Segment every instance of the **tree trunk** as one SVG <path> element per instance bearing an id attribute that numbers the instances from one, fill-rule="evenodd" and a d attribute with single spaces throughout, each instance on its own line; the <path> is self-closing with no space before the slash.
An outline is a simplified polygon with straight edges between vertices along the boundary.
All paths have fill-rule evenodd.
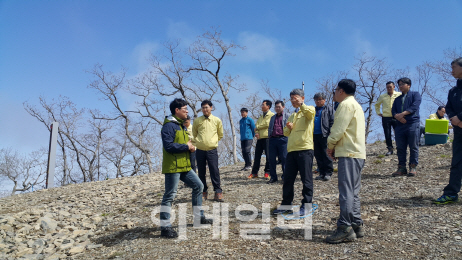
<path id="1" fill-rule="evenodd" d="M 238 162 L 236 149 L 237 145 L 236 135 L 234 125 L 232 113 L 232 109 L 229 103 L 229 99 L 225 90 L 222 84 L 217 75 L 215 75 L 215 78 L 221 90 L 222 94 L 224 98 L 228 113 L 229 120 L 232 134 L 233 144 L 233 151 L 232 149 L 233 156 L 233 160 L 234 164 L 238 164 L 236 163 Z"/>

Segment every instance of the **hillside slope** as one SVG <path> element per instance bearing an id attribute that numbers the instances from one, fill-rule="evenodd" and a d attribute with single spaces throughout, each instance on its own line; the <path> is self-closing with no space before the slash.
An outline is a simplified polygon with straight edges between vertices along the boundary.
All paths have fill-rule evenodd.
<path id="1" fill-rule="evenodd" d="M 26 258 L 31 259 L 106 259 L 110 258 L 129 259 L 223 259 L 227 258 L 236 259 L 302 259 L 306 258 L 329 259 L 409 259 L 462 258 L 462 203 L 443 206 L 432 205 L 430 200 L 441 195 L 443 187 L 447 184 L 451 157 L 451 144 L 421 147 L 417 177 L 391 177 L 391 173 L 396 169 L 397 161 L 396 155 L 385 157 L 378 155 L 385 152 L 385 144 L 368 144 L 366 165 L 362 175 L 361 204 L 362 216 L 365 221 L 366 236 L 351 243 L 330 246 L 322 241 L 334 230 L 339 212 L 336 172 L 330 182 L 314 181 L 314 202 L 319 206 L 312 218 L 312 239 L 305 240 L 304 231 L 297 229 L 284 229 L 278 226 L 277 217 L 271 216 L 268 223 L 262 221 L 262 203 L 269 203 L 271 209 L 280 204 L 282 193 L 282 183 L 270 185 L 263 178 L 247 180 L 248 172 L 241 172 L 242 165 L 220 168 L 225 202 L 229 207 L 229 226 L 228 239 L 213 239 L 213 228 L 193 229 L 190 205 L 190 189 L 181 184 L 174 204 L 187 203 L 187 238 L 182 240 L 168 240 L 160 237 L 160 228 L 154 225 L 151 219 L 151 212 L 160 204 L 163 193 L 163 175 L 158 173 L 54 188 L 0 199 L 0 259 Z M 242 233 L 248 223 L 269 225 L 268 239 L 244 239 Z M 236 216 L 235 208 L 244 204 L 252 204 L 258 211 L 258 218 L 249 222 L 243 221 L 244 216 L 253 214 L 248 211 L 237 212 L 242 216 Z M 301 202 L 301 184 L 299 179 L 296 183 L 294 205 Z M 214 201 L 208 200 L 203 204 L 210 207 L 206 214 L 211 217 Z M 287 223 L 303 223 L 303 219 L 284 222 Z M 279 177 L 281 172 L 278 165 Z"/>

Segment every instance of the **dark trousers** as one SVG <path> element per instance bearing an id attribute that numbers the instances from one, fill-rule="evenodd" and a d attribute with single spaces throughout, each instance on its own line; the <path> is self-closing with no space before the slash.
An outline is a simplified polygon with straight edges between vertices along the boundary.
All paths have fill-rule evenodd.
<path id="1" fill-rule="evenodd" d="M 264 170 L 265 174 L 266 173 L 270 171 L 269 167 L 268 148 L 268 138 L 263 138 L 265 139 L 258 139 L 256 144 L 255 151 L 255 155 L 254 162 L 252 170 L 252 174 L 257 175 L 258 175 L 259 170 L 260 166 L 261 158 L 264 150 L 266 157 L 266 162 Z"/>
<path id="2" fill-rule="evenodd" d="M 196 173 L 197 173 L 196 160 L 196 152 L 192 152 L 190 155 L 191 166 L 193 171 Z"/>
<path id="3" fill-rule="evenodd" d="M 382 125 L 385 137 L 386 143 L 388 149 L 393 149 L 392 139 L 391 134 L 391 132 L 392 126 L 395 131 L 396 120 L 393 119 L 393 117 L 382 117 Z M 395 134 L 396 136 L 396 133 Z"/>
<path id="4" fill-rule="evenodd" d="M 276 157 L 277 156 L 281 162 L 282 172 L 283 170 L 283 175 L 284 177 L 286 161 L 287 153 L 287 144 L 288 138 L 284 136 L 285 137 L 275 137 L 269 138 L 269 163 L 270 173 L 271 179 L 276 180 L 278 180 L 276 169 L 277 162 Z"/>
<path id="5" fill-rule="evenodd" d="M 283 199 L 281 205 L 291 205 L 294 197 L 294 185 L 298 172 L 300 172 L 300 175 L 303 186 L 302 193 L 303 198 L 301 202 L 303 206 L 303 204 L 308 203 L 312 203 L 313 191 L 313 178 L 312 174 L 313 156 L 313 150 L 304 150 L 300 151 L 294 151 L 287 154 L 286 162 L 286 166 L 284 175 L 283 190 Z"/>
<path id="6" fill-rule="evenodd" d="M 241 140 L 241 146 L 244 162 L 245 160 L 245 167 L 251 166 L 252 165 L 251 156 L 251 149 L 253 141 L 254 140 Z"/>
<path id="7" fill-rule="evenodd" d="M 203 192 L 207 192 L 208 189 L 206 181 L 206 163 L 208 163 L 209 170 L 212 183 L 215 193 L 221 193 L 222 191 L 220 182 L 220 178 L 218 164 L 218 153 L 216 149 L 205 151 L 198 149 L 196 151 L 196 157 L 199 177 L 202 182 L 204 186 Z"/>
<path id="8" fill-rule="evenodd" d="M 331 176 L 333 172 L 333 163 L 332 159 L 328 156 L 326 152 L 327 148 L 327 137 L 323 137 L 323 135 L 321 134 L 314 134 L 313 136 L 314 148 L 314 155 L 316 159 L 320 175 L 323 176 Z"/>
<path id="9" fill-rule="evenodd" d="M 450 171 L 449 183 L 444 189 L 444 195 L 449 195 L 457 197 L 461 189 L 462 171 L 462 134 L 458 133 L 454 133 L 453 148 L 453 154 L 451 166 Z"/>
<path id="10" fill-rule="evenodd" d="M 420 130 L 420 126 L 419 122 L 408 124 L 409 123 L 403 124 L 398 124 L 395 128 L 395 137 L 397 149 L 398 161 L 398 165 L 402 166 L 406 166 L 406 162 L 407 148 L 409 145 L 410 155 L 409 165 L 415 164 L 416 165 L 418 164 L 419 148 Z"/>

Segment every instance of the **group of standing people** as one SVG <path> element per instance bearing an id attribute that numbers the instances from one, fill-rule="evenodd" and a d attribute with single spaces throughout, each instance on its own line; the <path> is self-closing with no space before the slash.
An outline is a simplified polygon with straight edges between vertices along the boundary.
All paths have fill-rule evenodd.
<path id="1" fill-rule="evenodd" d="M 275 108 L 276 114 L 270 115 L 271 101 L 265 99 L 262 104 L 263 115 L 258 119 L 255 128 L 257 141 L 254 164 L 251 173 L 248 178 L 258 178 L 258 171 L 262 152 L 265 148 L 269 165 L 265 167 L 265 177 L 269 178 L 268 185 L 278 181 L 276 170 L 276 155 L 281 162 L 283 183 L 281 204 L 272 214 L 294 214 L 301 217 L 309 215 L 312 210 L 306 206 L 311 204 L 313 199 L 313 159 L 316 158 L 320 175 L 315 179 L 329 181 L 333 171 L 333 160 L 339 160 L 339 179 L 338 184 L 339 192 L 340 215 L 335 233 L 325 239 L 327 243 L 338 243 L 352 240 L 364 236 L 363 225 L 360 212 L 360 202 L 359 197 L 361 173 L 366 158 L 365 141 L 365 122 L 363 109 L 355 99 L 356 84 L 353 80 L 343 79 L 338 84 L 334 94 L 334 100 L 339 104 L 335 113 L 333 107 L 327 105 L 324 94 L 318 93 L 313 96 L 316 107 L 306 105 L 304 89 L 295 89 L 290 92 L 290 102 L 296 110 L 290 115 L 284 111 L 284 101 L 275 101 Z M 299 173 L 303 185 L 301 205 L 295 213 L 293 204 L 294 194 L 294 183 Z M 253 123 L 247 116 L 247 108 L 242 108 L 241 133 L 248 133 L 247 127 L 252 127 Z M 248 149 L 243 145 L 243 153 L 247 149 L 248 154 L 245 158 L 250 158 Z M 249 160 L 245 166 L 251 165 Z"/>
<path id="2" fill-rule="evenodd" d="M 240 125 L 242 154 L 245 162 L 243 170 L 253 170 L 247 178 L 257 178 L 260 166 L 261 158 L 264 151 L 267 157 L 264 171 L 269 185 L 279 181 L 276 171 L 277 157 L 281 164 L 283 184 L 281 204 L 272 214 L 293 213 L 294 185 L 296 177 L 299 173 L 303 185 L 301 206 L 296 214 L 303 217 L 311 213 L 306 206 L 313 202 L 313 158 L 316 157 L 320 175 L 315 179 L 329 181 L 333 171 L 333 160 L 338 160 L 338 179 L 340 214 L 335 232 L 326 238 L 327 243 L 337 243 L 349 241 L 364 236 L 363 222 L 361 218 L 359 193 L 361 186 L 361 174 L 366 158 L 365 121 L 363 108 L 355 99 L 356 85 L 353 80 L 344 79 L 338 82 L 333 98 L 336 103 L 334 107 L 325 104 L 325 97 L 321 92 L 314 96 L 316 107 L 306 105 L 304 89 L 295 89 L 290 92 L 290 102 L 296 110 L 290 115 L 284 110 L 285 104 L 280 100 L 275 102 L 275 113 L 271 112 L 272 102 L 268 100 L 263 101 L 261 107 L 263 114 L 255 123 L 248 115 L 248 109 L 242 107 Z M 166 117 L 162 128 L 163 156 L 162 172 L 165 176 L 165 192 L 161 205 L 169 208 L 161 212 L 161 235 L 165 237 L 177 237 L 176 232 L 172 229 L 170 221 L 170 208 L 176 193 L 180 179 L 193 189 L 192 196 L 192 206 L 201 206 L 203 200 L 208 199 L 208 188 L 206 182 L 206 164 L 208 164 L 216 201 L 223 202 L 223 197 L 218 166 L 218 142 L 223 136 L 223 127 L 220 119 L 211 114 L 213 105 L 211 101 L 205 100 L 201 105 L 203 116 L 197 118 L 191 128 L 188 122 L 187 103 L 181 99 L 174 99 L 170 105 L 171 116 Z M 387 82 L 387 93 L 381 96 L 376 105 L 377 114 L 381 116 L 388 150 L 387 155 L 393 154 L 390 128 L 394 127 L 398 158 L 398 169 L 392 176 L 415 176 L 418 162 L 418 142 L 420 130 L 419 108 L 421 100 L 420 94 L 410 90 L 412 84 L 410 78 L 402 78 L 397 81 L 401 93 L 394 93 L 394 82 Z M 444 189 L 444 195 L 434 201 L 437 205 L 458 201 L 457 194 L 461 189 L 462 166 L 462 89 L 462 57 L 451 62 L 453 76 L 458 79 L 457 86 L 450 90 L 446 110 L 454 127 L 453 158 L 451 168 L 449 185 Z M 194 207 L 194 217 L 202 223 L 212 223 L 211 219 L 205 218 L 203 211 Z M 254 137 L 257 138 L 254 163 L 252 168 L 250 151 Z M 406 155 L 407 145 L 410 149 L 409 173 L 406 168 Z M 194 155 L 197 161 L 198 176 L 195 174 Z M 383 105 L 381 113 L 379 105 Z"/>
<path id="3" fill-rule="evenodd" d="M 280 162 L 283 174 L 280 179 L 284 179 L 284 175 L 288 150 L 288 136 L 284 135 L 284 130 L 291 115 L 285 108 L 284 101 L 280 100 L 276 101 L 274 107 L 275 113 L 270 112 L 273 103 L 269 100 L 264 100 L 261 106 L 263 114 L 258 119 L 255 125 L 253 118 L 248 117 L 248 108 L 241 108 L 241 114 L 240 127 L 242 152 L 245 164 L 243 171 L 253 169 L 248 177 L 249 179 L 258 178 L 258 174 L 261 162 L 261 158 L 264 151 L 266 157 L 266 161 L 264 169 L 264 178 L 269 179 L 267 183 L 270 184 L 278 182 L 278 177 L 276 173 L 276 167 Z M 334 121 L 334 108 L 326 103 L 326 98 L 324 93 L 318 93 L 314 95 L 315 106 L 315 110 L 312 140 L 313 144 L 314 156 L 317 160 L 318 168 L 320 174 L 314 179 L 327 181 L 330 180 L 333 172 L 333 161 L 327 154 L 327 139 Z M 254 137 L 257 138 L 253 168 L 252 166 L 251 155 L 251 149 Z"/>
<path id="4" fill-rule="evenodd" d="M 380 96 L 375 106 L 377 114 L 382 117 L 382 124 L 385 136 L 388 151 L 387 156 L 393 154 L 393 148 L 391 130 L 393 128 L 395 132 L 395 137 L 398 160 L 398 168 L 396 172 L 392 173 L 392 177 L 405 176 L 412 177 L 416 176 L 419 154 L 419 143 L 420 137 L 424 132 L 425 127 L 420 126 L 420 115 L 419 110 L 421 102 L 421 97 L 418 91 L 410 91 L 412 83 L 409 78 L 402 78 L 397 81 L 400 92 L 394 92 L 395 87 L 393 82 L 386 82 L 387 93 Z M 454 129 L 453 152 L 451 167 L 450 172 L 449 184 L 444 188 L 443 195 L 432 202 L 435 204 L 444 204 L 453 203 L 458 201 L 458 194 L 461 188 L 462 168 L 462 124 L 460 119 L 462 119 L 462 57 L 456 59 L 451 62 L 452 75 L 457 81 L 456 86 L 452 88 L 449 92 L 446 106 L 439 106 L 436 113 L 430 115 L 429 119 L 445 120 L 444 114 L 447 113 L 451 125 L 448 127 Z M 409 172 L 406 166 L 407 147 L 409 147 L 410 154 L 409 163 Z"/>

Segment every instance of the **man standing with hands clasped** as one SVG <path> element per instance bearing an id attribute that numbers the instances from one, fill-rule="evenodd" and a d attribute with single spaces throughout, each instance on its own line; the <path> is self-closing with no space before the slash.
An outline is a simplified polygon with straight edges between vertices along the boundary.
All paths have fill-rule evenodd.
<path id="1" fill-rule="evenodd" d="M 417 173 L 416 168 L 418 164 L 420 132 L 420 116 L 419 112 L 421 101 L 421 96 L 419 92 L 410 90 L 412 82 L 409 78 L 404 77 L 398 80 L 397 82 L 402 95 L 396 98 L 392 107 L 392 115 L 397 121 L 395 129 L 395 137 L 397 149 L 398 163 L 398 170 L 392 174 L 393 177 L 402 176 L 414 177 Z M 409 167 L 409 173 L 407 172 L 406 165 L 407 149 L 408 145 L 410 150 Z"/>
<path id="2" fill-rule="evenodd" d="M 363 220 L 361 219 L 359 194 L 361 186 L 361 172 L 365 162 L 366 157 L 365 138 L 365 121 L 363 109 L 354 97 L 356 89 L 356 85 L 354 81 L 350 79 L 344 79 L 339 82 L 334 95 L 334 101 L 340 102 L 336 111 L 333 125 L 327 141 L 328 145 L 327 153 L 333 159 L 338 157 L 338 181 L 339 195 L 340 215 L 337 224 L 337 230 L 333 235 L 326 238 L 326 242 L 332 244 L 351 241 L 364 236 L 363 225 Z"/>
<path id="3" fill-rule="evenodd" d="M 277 165 L 276 157 L 277 155 L 281 163 L 282 171 L 285 172 L 285 162 L 287 154 L 287 138 L 284 134 L 283 129 L 286 124 L 290 114 L 284 110 L 284 102 L 281 100 L 277 100 L 275 103 L 275 110 L 276 114 L 271 117 L 268 130 L 269 142 L 269 150 L 273 151 L 269 154 L 270 176 L 270 180 L 266 183 L 270 184 L 275 183 L 279 180 L 278 179 L 276 171 L 276 163 Z M 283 175 L 281 177 L 283 180 Z"/>
<path id="4" fill-rule="evenodd" d="M 390 81 L 386 83 L 386 87 L 387 93 L 380 95 L 375 105 L 375 109 L 377 114 L 382 118 L 382 125 L 386 141 L 388 152 L 384 155 L 388 156 L 393 154 L 393 147 L 391 133 L 391 128 L 395 129 L 395 120 L 392 115 L 391 109 L 395 99 L 402 94 L 394 91 L 395 87 L 394 82 Z M 382 113 L 380 110 L 380 106 L 382 106 Z"/>
<path id="5" fill-rule="evenodd" d="M 255 150 L 254 162 L 251 174 L 248 177 L 248 179 L 258 178 L 258 174 L 260 167 L 261 158 L 264 150 L 266 157 L 266 161 L 264 171 L 264 176 L 266 179 L 270 179 L 269 171 L 270 173 L 269 165 L 268 144 L 269 146 L 268 137 L 268 131 L 270 120 L 274 113 L 270 111 L 272 104 L 271 100 L 263 100 L 261 107 L 263 115 L 258 118 L 256 124 L 255 132 L 255 136 L 257 139 Z"/>
<path id="6" fill-rule="evenodd" d="M 196 154 L 198 173 L 204 187 L 203 194 L 203 199 L 208 200 L 208 189 L 206 181 L 206 165 L 208 162 L 210 176 L 215 193 L 214 201 L 223 202 L 223 196 L 221 186 L 218 164 L 218 154 L 217 149 L 219 140 L 221 140 L 223 136 L 223 127 L 220 119 L 212 115 L 212 109 L 213 105 L 211 101 L 205 99 L 201 104 L 203 116 L 196 118 L 193 125 L 192 131 L 197 149 Z"/>

